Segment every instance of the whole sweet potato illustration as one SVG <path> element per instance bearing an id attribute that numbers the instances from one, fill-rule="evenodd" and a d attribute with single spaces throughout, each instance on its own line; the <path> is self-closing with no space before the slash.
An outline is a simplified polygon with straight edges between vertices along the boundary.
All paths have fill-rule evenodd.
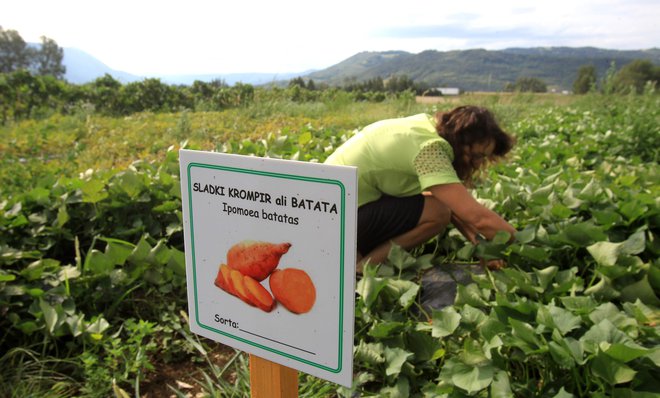
<path id="1" fill-rule="evenodd" d="M 270 276 L 269 281 L 270 289 L 277 301 L 290 311 L 294 313 L 300 314 L 309 312 L 314 305 L 316 297 L 316 291 L 315 286 L 307 273 L 301 269 L 293 268 L 285 268 L 287 269 L 275 270 Z"/>
<path id="2" fill-rule="evenodd" d="M 291 243 L 285 243 L 277 244 L 265 242 L 244 241 L 236 244 L 230 248 L 227 254 L 227 263 L 230 268 L 251 277 L 260 282 L 267 278 L 279 264 L 280 259 L 291 247 Z"/>
<path id="3" fill-rule="evenodd" d="M 266 312 L 270 312 L 273 308 L 275 303 L 273 298 L 271 294 L 257 281 L 253 277 L 247 276 L 243 276 L 245 288 L 246 288 L 246 294 L 251 301 L 253 303 L 259 308 Z"/>

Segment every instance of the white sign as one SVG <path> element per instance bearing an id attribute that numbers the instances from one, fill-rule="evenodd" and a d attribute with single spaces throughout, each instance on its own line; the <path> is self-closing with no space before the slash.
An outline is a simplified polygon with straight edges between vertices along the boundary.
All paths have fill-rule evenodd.
<path id="1" fill-rule="evenodd" d="M 356 244 L 357 174 L 355 168 L 294 161 L 186 150 L 180 150 L 180 163 L 190 328 L 195 333 L 266 359 L 345 386 L 352 386 L 352 371 Z"/>

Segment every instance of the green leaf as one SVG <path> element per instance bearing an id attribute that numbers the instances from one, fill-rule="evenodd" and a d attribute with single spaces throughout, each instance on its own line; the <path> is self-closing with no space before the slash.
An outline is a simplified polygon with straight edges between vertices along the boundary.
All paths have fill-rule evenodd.
<path id="1" fill-rule="evenodd" d="M 410 390 L 408 378 L 404 377 L 399 377 L 397 381 L 396 385 L 391 387 L 383 387 L 379 392 L 379 396 L 391 398 L 409 398 Z"/>
<path id="2" fill-rule="evenodd" d="M 466 304 L 479 308 L 487 307 L 488 303 L 484 299 L 482 296 L 482 292 L 476 284 L 473 283 L 468 285 L 458 284 L 457 287 L 457 293 L 455 303 L 455 305 L 460 306 Z"/>
<path id="3" fill-rule="evenodd" d="M 464 324 L 475 326 L 479 325 L 487 319 L 487 315 L 481 310 L 473 307 L 466 303 L 461 310 L 460 315 L 461 315 L 461 319 Z"/>
<path id="4" fill-rule="evenodd" d="M 368 333 L 371 336 L 377 338 L 382 338 L 391 337 L 393 334 L 398 333 L 404 328 L 405 324 L 402 322 L 377 322 L 373 324 Z"/>
<path id="5" fill-rule="evenodd" d="M 568 207 L 562 204 L 558 203 L 551 207 L 551 214 L 557 218 L 560 219 L 566 219 L 570 217 L 573 213 L 573 211 Z"/>
<path id="6" fill-rule="evenodd" d="M 381 291 L 387 284 L 387 280 L 383 278 L 378 278 L 371 276 L 365 275 L 357 284 L 356 291 L 363 299 L 368 309 L 373 305 Z"/>
<path id="7" fill-rule="evenodd" d="M 361 341 L 355 348 L 355 360 L 364 362 L 368 364 L 375 365 L 385 362 L 384 347 L 382 343 L 368 343 Z"/>
<path id="8" fill-rule="evenodd" d="M 32 321 L 25 321 L 16 325 L 16 327 L 24 333 L 28 335 L 29 335 L 40 329 L 40 327 L 36 322 Z"/>
<path id="9" fill-rule="evenodd" d="M 572 358 L 578 365 L 582 366 L 586 361 L 584 351 L 584 346 L 582 342 L 575 339 L 571 337 L 566 337 L 562 336 L 557 333 L 553 332 L 553 340 L 566 350 L 570 354 Z"/>
<path id="10" fill-rule="evenodd" d="M 634 329 L 638 326 L 636 321 L 618 308 L 617 306 L 612 303 L 605 303 L 600 305 L 588 315 L 589 318 L 595 325 L 605 320 L 609 321 L 611 323 L 617 328 L 624 331 Z"/>
<path id="11" fill-rule="evenodd" d="M 550 354 L 553 359 L 561 368 L 570 369 L 575 367 L 575 362 L 570 352 L 564 347 L 554 341 L 548 342 L 548 345 Z"/>
<path id="12" fill-rule="evenodd" d="M 622 218 L 620 214 L 613 210 L 592 210 L 592 216 L 596 219 L 597 223 L 609 228 L 622 222 Z"/>
<path id="13" fill-rule="evenodd" d="M 148 242 L 145 236 L 143 236 L 135 247 L 130 255 L 126 260 L 134 264 L 137 264 L 141 262 L 146 261 L 152 248 Z"/>
<path id="14" fill-rule="evenodd" d="M 66 206 L 67 205 L 63 204 L 59 207 L 56 220 L 56 227 L 61 228 L 69 221 L 70 217 L 67 211 Z"/>
<path id="15" fill-rule="evenodd" d="M 313 138 L 311 132 L 307 131 L 305 131 L 298 136 L 298 145 L 303 146 L 310 142 L 312 139 Z"/>
<path id="16" fill-rule="evenodd" d="M 546 306 L 540 306 L 537 313 L 537 322 L 546 326 L 550 329 L 556 328 L 563 336 L 575 329 L 579 328 L 581 326 L 582 322 L 581 318 L 573 314 L 569 311 L 551 304 Z"/>
<path id="17" fill-rule="evenodd" d="M 563 306 L 574 313 L 579 314 L 588 314 L 599 305 L 592 296 L 565 296 L 559 298 Z"/>
<path id="18" fill-rule="evenodd" d="M 608 278 L 602 277 L 597 283 L 591 286 L 584 291 L 585 295 L 592 295 L 602 301 L 605 301 L 613 299 L 619 296 L 620 292 L 613 287 L 611 282 Z"/>
<path id="19" fill-rule="evenodd" d="M 186 276 L 185 253 L 175 248 L 171 248 L 171 256 L 169 260 L 167 265 L 169 269 L 173 270 L 175 274 L 184 277 Z"/>
<path id="20" fill-rule="evenodd" d="M 90 253 L 85 260 L 84 270 L 88 271 L 95 275 L 105 275 L 110 273 L 114 268 L 114 263 L 103 253 L 95 249 Z"/>
<path id="21" fill-rule="evenodd" d="M 502 333 L 508 329 L 504 323 L 497 319 L 494 312 L 480 325 L 479 330 L 480 335 L 484 338 L 484 340 L 488 341 L 498 336 Z"/>
<path id="22" fill-rule="evenodd" d="M 553 280 L 559 269 L 557 266 L 551 266 L 543 269 L 533 269 L 534 273 L 537 277 L 541 288 L 545 291 L 547 288 Z"/>
<path id="23" fill-rule="evenodd" d="M 638 323 L 643 324 L 657 323 L 660 322 L 660 313 L 645 304 L 639 300 L 637 300 L 633 303 L 623 303 L 623 307 L 627 314 L 631 315 L 636 319 Z"/>
<path id="24" fill-rule="evenodd" d="M 589 252 L 599 265 L 608 266 L 614 266 L 617 262 L 621 248 L 623 244 L 621 243 L 599 242 L 587 247 L 588 252 Z"/>
<path id="25" fill-rule="evenodd" d="M 545 347 L 545 343 L 541 339 L 534 329 L 530 324 L 511 318 L 509 322 L 512 328 L 512 332 L 513 336 L 517 337 L 532 347 L 532 349 L 539 349 Z"/>
<path id="26" fill-rule="evenodd" d="M 580 342 L 582 342 L 586 351 L 592 353 L 596 353 L 599 351 L 601 343 L 608 343 L 613 344 L 620 343 L 624 344 L 632 342 L 631 338 L 621 331 L 608 319 L 604 319 L 594 325 L 580 338 Z"/>
<path id="27" fill-rule="evenodd" d="M 647 206 L 642 203 L 638 201 L 632 200 L 634 201 L 629 201 L 622 204 L 619 208 L 620 212 L 627 218 L 630 223 L 640 218 L 646 214 L 649 210 Z"/>
<path id="28" fill-rule="evenodd" d="M 403 270 L 412 267 L 416 264 L 416 258 L 407 251 L 398 246 L 399 245 L 393 244 L 388 255 L 388 260 L 396 269 Z"/>
<path id="29" fill-rule="evenodd" d="M 460 323 L 461 317 L 453 307 L 446 307 L 439 311 L 433 311 L 432 322 L 433 327 L 432 332 L 432 337 L 441 338 L 450 335 L 457 329 Z"/>
<path id="30" fill-rule="evenodd" d="M 578 197 L 591 201 L 594 201 L 595 198 L 602 193 L 602 189 L 596 179 L 592 178 L 586 186 L 582 189 L 578 195 Z"/>
<path id="31" fill-rule="evenodd" d="M 59 281 L 63 282 L 66 280 L 71 280 L 76 278 L 80 276 L 81 274 L 80 270 L 76 267 L 71 265 L 67 265 L 65 266 L 61 266 L 58 272 L 57 277 Z"/>
<path id="32" fill-rule="evenodd" d="M 486 388 L 492 383 L 495 371 L 495 369 L 489 362 L 480 366 L 470 365 L 465 364 L 453 358 L 447 360 L 441 371 L 441 378 L 464 390 L 470 395 Z"/>
<path id="33" fill-rule="evenodd" d="M 108 260 L 112 262 L 115 265 L 124 265 L 124 264 L 135 248 L 134 244 L 116 239 L 101 238 L 107 242 L 107 245 L 105 250 L 105 254 Z"/>
<path id="34" fill-rule="evenodd" d="M 401 306 L 405 309 L 409 308 L 415 300 L 419 291 L 420 286 L 411 281 L 399 279 L 387 279 L 386 284 L 383 290 L 383 294 L 392 299 L 398 301 Z"/>
<path id="35" fill-rule="evenodd" d="M 138 197 L 142 190 L 144 185 L 141 179 L 134 170 L 128 170 L 119 174 L 113 179 L 112 183 L 125 193 L 129 198 L 134 199 Z"/>
<path id="36" fill-rule="evenodd" d="M 643 230 L 639 230 L 630 236 L 627 240 L 623 242 L 621 249 L 622 252 L 630 255 L 634 255 L 642 253 L 645 249 L 646 245 L 645 233 Z"/>
<path id="37" fill-rule="evenodd" d="M 537 262 L 542 262 L 548 259 L 551 255 L 549 251 L 544 248 L 527 245 L 519 247 L 518 253 L 522 256 L 530 259 Z"/>
<path id="38" fill-rule="evenodd" d="M 604 380 L 611 385 L 626 383 L 632 381 L 637 372 L 622 362 L 612 359 L 601 352 L 597 354 L 593 360 L 588 363 L 593 373 Z"/>
<path id="39" fill-rule="evenodd" d="M 96 203 L 108 197 L 108 194 L 105 190 L 105 183 L 97 179 L 87 180 L 81 187 L 82 197 L 83 202 Z"/>
<path id="40" fill-rule="evenodd" d="M 636 344 L 626 343 L 625 344 L 619 343 L 615 343 L 610 345 L 607 349 L 603 350 L 605 354 L 621 362 L 626 363 L 637 358 L 649 355 L 652 351 Z"/>
<path id="41" fill-rule="evenodd" d="M 536 226 L 529 226 L 524 229 L 516 232 L 515 237 L 516 241 L 522 244 L 526 244 L 530 243 L 534 241 L 536 237 Z"/>
<path id="42" fill-rule="evenodd" d="M 155 265 L 166 265 L 168 262 L 171 255 L 170 250 L 167 246 L 166 242 L 163 240 L 159 240 L 156 245 L 150 251 L 148 258 L 149 262 Z"/>
<path id="43" fill-rule="evenodd" d="M 553 397 L 551 398 L 573 398 L 576 397 L 572 394 L 565 391 L 564 387 L 561 387 L 558 393 Z"/>
<path id="44" fill-rule="evenodd" d="M 469 365 L 479 365 L 490 361 L 482 346 L 481 341 L 468 337 L 464 341 L 463 345 L 463 349 L 460 353 L 460 358 L 462 363 Z"/>
<path id="45" fill-rule="evenodd" d="M 660 305 L 660 298 L 657 296 L 655 291 L 649 282 L 648 276 L 644 275 L 641 279 L 634 283 L 630 284 L 621 290 L 621 298 L 626 301 L 633 302 L 639 300 L 648 305 L 659 307 Z"/>
<path id="46" fill-rule="evenodd" d="M 396 348 L 385 347 L 385 358 L 387 365 L 386 372 L 385 372 L 387 376 L 397 375 L 401 372 L 401 368 L 406 361 L 414 355 L 412 353 L 407 351 L 400 348 Z"/>
<path id="47" fill-rule="evenodd" d="M 607 239 L 607 235 L 603 232 L 603 228 L 594 224 L 593 222 L 589 221 L 579 223 L 566 225 L 566 228 L 557 237 L 562 241 L 576 247 L 586 247 L 597 241 L 603 241 Z"/>
<path id="48" fill-rule="evenodd" d="M 58 310 L 43 300 L 39 300 L 39 308 L 41 309 L 44 319 L 45 325 L 46 323 L 46 328 L 49 334 L 53 334 L 54 331 L 59 322 Z"/>
<path id="49" fill-rule="evenodd" d="M 439 339 L 433 337 L 428 333 L 416 331 L 413 331 L 406 334 L 405 339 L 407 344 L 406 348 L 414 354 L 414 361 L 417 363 L 422 363 L 435 360 L 442 356 L 444 352 L 441 347 L 441 343 Z M 440 355 L 437 358 L 436 355 Z"/>
<path id="50" fill-rule="evenodd" d="M 495 398 L 513 398 L 514 396 L 510 383 L 508 373 L 503 370 L 497 369 L 494 373 L 493 380 L 490 386 L 490 397 Z"/>
<path id="51" fill-rule="evenodd" d="M 97 316 L 93 321 L 89 323 L 85 329 L 85 332 L 91 334 L 96 334 L 100 335 L 111 325 L 101 316 Z"/>

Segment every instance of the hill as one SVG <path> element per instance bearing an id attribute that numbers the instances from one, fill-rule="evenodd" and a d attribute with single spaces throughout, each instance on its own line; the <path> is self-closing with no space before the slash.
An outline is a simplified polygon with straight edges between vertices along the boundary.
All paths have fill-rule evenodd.
<path id="1" fill-rule="evenodd" d="M 65 79 L 71 83 L 80 84 L 90 82 L 107 74 L 111 75 L 120 82 L 125 83 L 142 80 L 143 77 L 131 74 L 126 72 L 114 70 L 90 54 L 81 50 L 74 48 L 63 48 L 64 57 L 62 63 L 66 68 Z"/>
<path id="2" fill-rule="evenodd" d="M 224 74 L 160 75 L 140 76 L 111 68 L 90 54 L 76 48 L 63 48 L 64 55 L 63 63 L 66 68 L 65 78 L 69 83 L 80 84 L 88 83 L 107 74 L 123 83 L 128 83 L 142 80 L 146 78 L 160 78 L 164 83 L 176 85 L 190 85 L 196 80 L 208 82 L 221 79 L 231 86 L 238 82 L 255 85 L 272 83 L 277 80 L 286 80 L 310 72 L 286 73 L 238 73 Z"/>
<path id="3" fill-rule="evenodd" d="M 417 82 L 422 82 L 434 87 L 457 87 L 466 91 L 499 91 L 508 83 L 513 82 L 520 77 L 535 77 L 544 81 L 550 89 L 569 91 L 581 65 L 593 65 L 601 78 L 613 62 L 617 69 L 635 59 L 647 59 L 654 63 L 660 63 L 660 49 L 638 50 L 612 50 L 589 47 L 572 48 L 568 47 L 538 47 L 536 48 L 512 48 L 501 50 L 490 50 L 478 49 L 449 51 L 445 52 L 430 50 L 416 54 L 400 51 L 374 52 L 361 52 L 335 65 L 323 70 L 311 73 L 304 76 L 317 82 L 338 85 L 351 81 L 362 81 L 378 77 L 385 79 L 393 75 L 405 75 Z"/>

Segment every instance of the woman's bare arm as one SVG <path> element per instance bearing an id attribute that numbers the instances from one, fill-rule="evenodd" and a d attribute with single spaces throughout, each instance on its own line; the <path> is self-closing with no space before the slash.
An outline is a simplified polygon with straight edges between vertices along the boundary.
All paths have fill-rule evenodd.
<path id="1" fill-rule="evenodd" d="M 496 213 L 477 202 L 476 200 L 462 184 L 457 183 L 432 186 L 428 189 L 435 198 L 450 208 L 454 217 L 458 219 L 458 223 L 457 228 L 469 239 L 475 235 L 474 231 L 479 233 L 489 240 L 493 238 L 497 232 L 502 231 L 509 233 L 513 237 L 516 231 L 512 226 Z"/>

